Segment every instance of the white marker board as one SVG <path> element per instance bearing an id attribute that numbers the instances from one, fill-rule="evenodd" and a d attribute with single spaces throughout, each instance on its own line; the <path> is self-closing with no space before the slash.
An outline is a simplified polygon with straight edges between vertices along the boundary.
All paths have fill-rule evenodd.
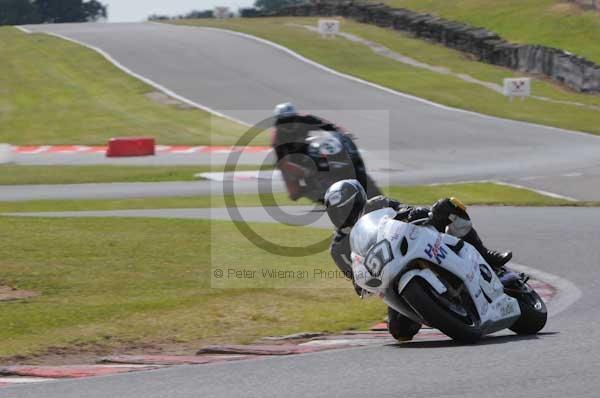
<path id="1" fill-rule="evenodd" d="M 519 97 L 523 98 L 531 95 L 531 78 L 505 78 L 504 81 L 504 94 L 509 97 Z"/>
<path id="2" fill-rule="evenodd" d="M 340 29 L 340 21 L 336 20 L 328 19 L 320 19 L 318 22 L 318 26 L 319 32 L 322 36 L 327 37 L 332 37 L 339 33 Z"/>

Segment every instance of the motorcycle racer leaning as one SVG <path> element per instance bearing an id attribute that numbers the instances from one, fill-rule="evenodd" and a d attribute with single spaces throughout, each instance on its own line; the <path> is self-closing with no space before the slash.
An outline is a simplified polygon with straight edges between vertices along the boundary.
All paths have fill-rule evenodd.
<path id="1" fill-rule="evenodd" d="M 311 131 L 315 130 L 334 131 L 342 131 L 342 129 L 329 121 L 313 115 L 307 115 L 299 114 L 295 106 L 290 103 L 283 103 L 276 106 L 274 110 L 275 124 L 274 122 L 275 132 L 272 144 L 275 150 L 278 165 L 284 157 L 294 154 L 302 154 L 306 153 L 308 146 L 306 139 Z M 291 199 L 296 200 L 302 196 L 302 188 L 299 184 L 297 179 L 293 178 L 287 173 L 282 173 Z M 285 163 L 281 165 L 285 168 Z"/>
<path id="2" fill-rule="evenodd" d="M 339 269 L 349 278 L 353 277 L 350 258 L 351 251 L 349 240 L 350 230 L 362 215 L 380 209 L 389 207 L 397 212 L 396 220 L 408 222 L 429 217 L 432 225 L 440 232 L 445 232 L 459 238 L 475 247 L 485 260 L 496 272 L 500 272 L 505 264 L 513 257 L 511 252 L 502 253 L 495 251 L 487 250 L 473 226 L 465 207 L 457 198 L 447 198 L 438 200 L 431 208 L 409 206 L 383 196 L 377 196 L 368 200 L 361 184 L 355 180 L 342 180 L 332 185 L 325 194 L 325 205 L 330 219 L 336 228 L 330 249 L 331 255 Z M 360 288 L 355 286 L 358 294 L 362 294 Z"/>
<path id="3" fill-rule="evenodd" d="M 361 287 L 354 283 L 350 257 L 351 251 L 349 239 L 350 231 L 361 216 L 370 212 L 387 207 L 394 209 L 397 213 L 395 219 L 408 222 L 429 217 L 433 226 L 440 232 L 445 232 L 463 240 L 475 247 L 490 266 L 498 273 L 502 271 L 504 265 L 513 257 L 511 252 L 502 253 L 491 251 L 486 248 L 473 227 L 465 206 L 457 198 L 447 198 L 438 200 L 431 208 L 409 206 L 383 196 L 377 196 L 367 200 L 367 196 L 361 184 L 355 180 L 343 180 L 335 183 L 327 191 L 325 195 L 325 203 L 329 217 L 336 229 L 331 246 L 331 255 L 338 267 L 348 278 L 352 279 L 356 293 L 362 297 L 364 293 Z M 388 330 L 393 337 L 400 341 L 409 341 L 419 332 L 421 325 L 396 311 L 388 306 Z"/>
<path id="4" fill-rule="evenodd" d="M 278 162 L 286 155 L 290 153 L 300 152 L 305 149 L 306 144 L 305 140 L 310 131 L 318 129 L 328 131 L 343 131 L 340 127 L 324 119 L 317 116 L 308 114 L 306 115 L 298 113 L 295 106 L 290 103 L 284 103 L 276 106 L 274 111 L 275 121 L 274 126 L 277 131 L 276 138 L 274 144 Z"/>
<path id="5" fill-rule="evenodd" d="M 320 196 L 318 200 L 322 202 L 326 188 L 336 181 L 352 178 L 357 180 L 366 191 L 369 198 L 382 194 L 375 182 L 368 174 L 364 162 L 354 141 L 354 137 L 343 128 L 324 119 L 314 115 L 298 113 L 294 105 L 290 103 L 284 103 L 276 106 L 274 112 L 275 119 L 272 143 L 277 157 L 277 168 L 281 170 L 288 192 L 290 199 L 296 200 L 303 196 L 309 197 L 314 196 L 315 184 L 307 184 L 307 177 L 316 181 L 323 172 L 327 172 L 327 183 L 319 182 L 317 189 Z M 314 152 L 310 155 L 309 146 L 318 144 L 318 140 L 309 145 L 309 134 L 318 130 L 330 133 L 337 145 L 330 144 L 326 149 L 334 152 L 326 154 L 321 153 L 320 159 L 316 160 Z"/>

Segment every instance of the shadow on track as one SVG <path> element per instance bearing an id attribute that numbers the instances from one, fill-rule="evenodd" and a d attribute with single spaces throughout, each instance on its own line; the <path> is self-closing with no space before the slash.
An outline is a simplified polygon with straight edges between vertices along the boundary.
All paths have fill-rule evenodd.
<path id="1" fill-rule="evenodd" d="M 536 335 L 507 335 L 495 336 L 493 335 L 484 337 L 478 342 L 474 344 L 465 344 L 457 342 L 453 340 L 419 341 L 411 341 L 387 345 L 390 347 L 401 349 L 410 348 L 417 348 L 421 349 L 428 348 L 445 348 L 450 347 L 473 346 L 504 344 L 513 342 L 533 340 L 538 340 L 544 337 L 558 335 L 560 332 L 543 332 Z"/>

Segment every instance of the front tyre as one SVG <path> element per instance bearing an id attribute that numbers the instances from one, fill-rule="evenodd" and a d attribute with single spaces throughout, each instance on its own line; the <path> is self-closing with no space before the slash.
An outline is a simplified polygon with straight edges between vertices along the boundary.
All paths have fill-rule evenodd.
<path id="1" fill-rule="evenodd" d="M 482 334 L 478 321 L 474 316 L 469 316 L 470 311 L 466 308 L 462 308 L 465 315 L 460 314 L 461 311 L 457 311 L 459 305 L 451 303 L 437 294 L 430 285 L 421 278 L 417 277 L 411 280 L 405 288 L 402 295 L 417 314 L 431 326 L 438 329 L 448 336 L 457 341 L 471 344 L 476 342 L 481 338 Z"/>
<path id="2" fill-rule="evenodd" d="M 545 304 L 538 294 L 534 290 L 529 288 L 527 292 L 515 293 L 512 294 L 508 292 L 506 293 L 518 300 L 521 313 L 519 319 L 509 328 L 514 332 L 521 335 L 529 335 L 536 334 L 543 329 L 547 321 L 547 308 Z"/>
<path id="3" fill-rule="evenodd" d="M 396 340 L 401 341 L 407 341 L 411 340 L 417 334 L 421 328 L 420 324 L 404 316 L 396 311 L 392 308 L 388 306 L 388 331 Z"/>

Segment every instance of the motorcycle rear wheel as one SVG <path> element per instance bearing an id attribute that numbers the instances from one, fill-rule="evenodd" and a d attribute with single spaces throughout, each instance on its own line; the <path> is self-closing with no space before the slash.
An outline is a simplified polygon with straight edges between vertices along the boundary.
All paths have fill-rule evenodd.
<path id="1" fill-rule="evenodd" d="M 469 321 L 453 314 L 453 310 L 443 304 L 441 300 L 437 299 L 435 293 L 433 293 L 431 286 L 420 278 L 414 278 L 408 284 L 404 290 L 402 295 L 416 313 L 426 320 L 429 325 L 438 329 L 448 336 L 457 341 L 470 344 L 476 343 L 482 336 L 482 331 L 477 322 Z"/>

